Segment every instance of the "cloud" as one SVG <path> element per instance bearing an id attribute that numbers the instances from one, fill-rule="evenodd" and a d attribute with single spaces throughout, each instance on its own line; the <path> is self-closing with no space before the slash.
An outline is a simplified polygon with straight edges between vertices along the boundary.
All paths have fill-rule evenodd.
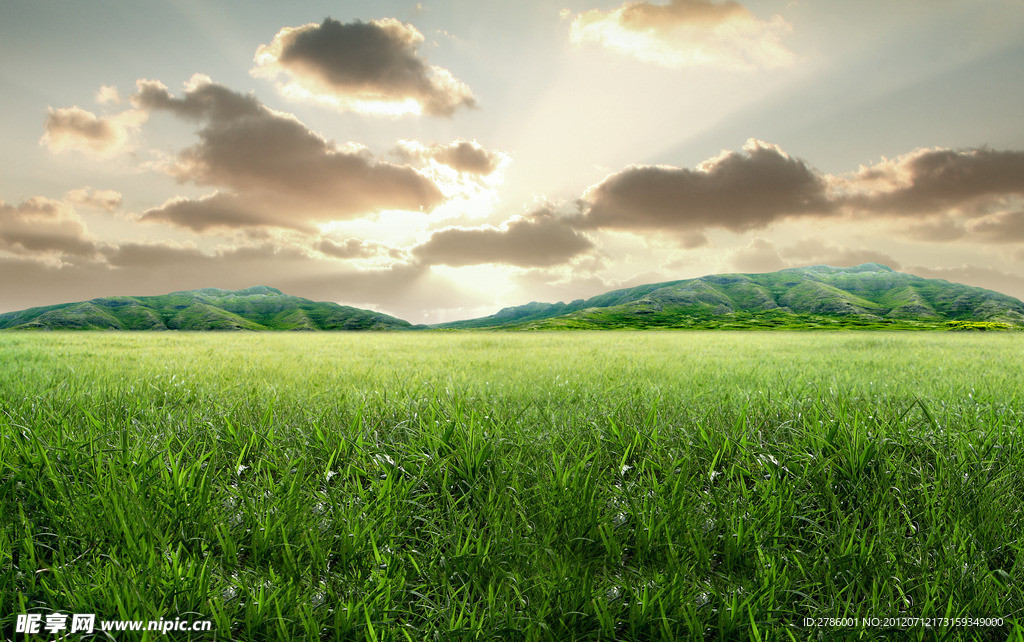
<path id="1" fill-rule="evenodd" d="M 320 25 L 314 23 L 281 29 L 269 45 L 261 45 L 257 50 L 252 75 L 274 79 L 282 76 L 287 80 L 278 83 L 278 90 L 288 98 L 315 100 L 339 110 L 372 114 L 395 115 L 426 113 L 435 116 L 451 116 L 458 108 L 476 106 L 471 90 L 446 69 L 428 64 L 416 51 L 425 39 L 415 27 L 390 18 L 368 22 L 343 23 L 327 17 Z"/>
<path id="2" fill-rule="evenodd" d="M 436 144 L 425 146 L 415 141 L 400 140 L 393 150 L 394 154 L 407 162 L 423 162 L 432 160 L 462 173 L 484 176 L 492 174 L 508 159 L 507 154 L 489 151 L 477 142 L 463 139 L 459 139 L 445 145 Z"/>
<path id="3" fill-rule="evenodd" d="M 112 212 L 116 210 L 122 205 L 123 199 L 122 194 L 114 190 L 93 190 L 90 188 L 82 188 L 68 191 L 68 199 L 75 205 Z"/>
<path id="4" fill-rule="evenodd" d="M 637 59 L 669 67 L 710 66 L 741 70 L 782 67 L 792 64 L 796 57 L 781 42 L 783 37 L 792 31 L 791 26 L 778 15 L 767 21 L 760 20 L 741 4 L 730 0 L 717 4 L 707 0 L 672 0 L 665 5 L 641 1 L 625 3 L 609 11 L 594 9 L 579 14 L 571 25 L 570 40 L 576 44 L 592 42 Z"/>
<path id="5" fill-rule="evenodd" d="M 935 217 L 926 217 L 924 221 L 910 225 L 906 230 L 907 235 L 917 240 L 945 243 L 951 241 L 978 242 L 989 244 L 1003 244 L 1024 243 L 1024 211 L 999 211 L 979 216 L 961 217 L 945 214 Z"/>
<path id="6" fill-rule="evenodd" d="M 902 266 L 900 262 L 890 255 L 867 248 L 852 248 L 839 246 L 819 238 L 807 237 L 780 251 L 782 257 L 786 258 L 789 267 L 794 267 L 810 265 L 828 265 L 840 267 L 851 267 L 867 263 L 876 263 L 900 270 Z"/>
<path id="7" fill-rule="evenodd" d="M 711 243 L 710 239 L 702 232 L 689 232 L 677 237 L 678 245 L 685 249 L 695 249 L 709 246 Z"/>
<path id="8" fill-rule="evenodd" d="M 117 268 L 141 268 L 170 267 L 187 263 L 193 265 L 204 263 L 211 263 L 214 259 L 193 246 L 178 245 L 166 242 L 130 242 L 104 248 L 103 253 L 108 265 Z"/>
<path id="9" fill-rule="evenodd" d="M 642 233 L 671 233 L 683 247 L 698 247 L 709 242 L 703 232 L 713 227 L 738 233 L 765 228 L 787 219 L 875 220 L 890 225 L 893 233 L 927 241 L 1024 242 L 1019 204 L 1024 194 L 1024 152 L 977 149 L 920 149 L 844 175 L 821 174 L 804 161 L 787 155 L 780 147 L 751 138 L 740 152 L 727 151 L 690 169 L 667 166 L 634 166 L 612 174 L 586 190 L 579 202 L 580 213 L 567 221 L 577 230 L 603 229 Z"/>
<path id="10" fill-rule="evenodd" d="M 960 266 L 933 268 L 922 266 L 909 266 L 904 270 L 908 273 L 913 274 L 924 278 L 939 279 L 985 288 L 1019 298 L 1024 300 L 1024 277 L 1017 274 L 1012 274 L 990 267 L 985 267 L 966 264 Z"/>
<path id="11" fill-rule="evenodd" d="M 268 285 L 297 296 L 380 310 L 389 314 L 419 322 L 439 321 L 443 310 L 469 305 L 493 305 L 493 297 L 460 287 L 447 277 L 434 273 L 425 265 L 397 264 L 386 268 L 358 269 L 312 255 L 302 247 L 269 243 L 246 246 L 219 248 L 206 253 L 192 246 L 168 242 L 131 242 L 105 245 L 94 255 L 61 262 L 45 261 L 38 257 L 0 255 L 0 312 L 108 296 L 144 296 L 205 287 L 236 289 L 257 285 Z M 0 217 L 6 215 L 6 206 L 0 206 Z"/>
<path id="12" fill-rule="evenodd" d="M 24 257 L 7 257 L 0 255 L 0 272 L 4 275 L 0 282 L 0 311 L 5 312 L 58 303 L 83 300 L 100 294 L 87 294 L 90 288 L 97 288 L 100 272 L 89 273 L 85 270 L 71 265 L 50 264 Z"/>
<path id="13" fill-rule="evenodd" d="M 937 216 L 926 216 L 921 220 L 913 223 L 904 229 L 904 234 L 914 239 L 935 242 L 946 242 L 966 238 L 967 231 L 961 220 L 947 214 L 942 214 Z"/>
<path id="14" fill-rule="evenodd" d="M 321 138 L 292 116 L 271 110 L 251 95 L 239 94 L 202 76 L 194 76 L 181 99 L 173 97 L 164 85 L 156 81 L 140 81 L 133 101 L 140 109 L 163 110 L 200 124 L 198 144 L 182 150 L 167 171 L 180 181 L 231 189 L 233 195 L 217 194 L 187 203 L 178 200 L 146 213 L 143 218 L 166 221 L 196 230 L 266 224 L 306 230 L 313 222 L 356 218 L 386 210 L 429 211 L 445 200 L 437 185 L 408 166 L 378 161 L 365 149 L 352 146 L 342 148 Z M 210 222 L 202 221 L 208 213 Z"/>
<path id="15" fill-rule="evenodd" d="M 503 228 L 484 227 L 478 228 L 450 228 L 434 233 L 429 240 L 413 249 L 413 255 L 427 264 L 442 264 L 452 266 L 461 266 L 494 263 L 528 267 L 546 267 L 566 262 L 575 256 L 593 248 L 593 242 L 547 210 L 540 210 L 525 218 L 514 219 Z"/>
<path id="16" fill-rule="evenodd" d="M 232 194 L 218 192 L 196 199 L 181 197 L 172 198 L 160 206 L 146 210 L 138 219 L 143 222 L 156 223 L 164 223 L 201 233 L 230 230 L 242 228 L 275 227 L 288 228 L 306 232 L 313 232 L 315 228 L 300 221 L 294 221 L 279 217 L 269 212 L 263 212 L 259 202 L 251 202 Z"/>
<path id="17" fill-rule="evenodd" d="M 856 248 L 842 247 L 819 238 L 807 237 L 789 246 L 781 248 L 771 241 L 763 238 L 754 238 L 746 245 L 734 251 L 730 259 L 732 266 L 740 272 L 750 273 L 773 272 L 781 269 L 814 265 L 827 265 L 839 267 L 850 267 L 867 263 L 876 263 L 888 266 L 896 270 L 901 269 L 901 264 L 890 255 L 866 248 Z"/>
<path id="18" fill-rule="evenodd" d="M 967 225 L 967 230 L 972 234 L 988 242 L 995 243 L 1016 243 L 1024 241 L 1024 211 L 1010 211 L 991 214 L 971 221 Z"/>
<path id="19" fill-rule="evenodd" d="M 330 257 L 345 259 L 353 259 L 370 258 L 379 254 L 383 248 L 377 244 L 364 241 L 360 239 L 350 238 L 340 243 L 328 238 L 324 238 L 313 247 L 323 254 Z"/>
<path id="20" fill-rule="evenodd" d="M 573 224 L 582 229 L 599 228 L 632 231 L 641 230 L 691 232 L 713 227 L 739 232 L 761 228 L 791 215 L 831 215 L 837 206 L 829 199 L 827 181 L 803 161 L 791 157 L 776 146 L 750 138 L 744 146 L 742 153 L 728 152 L 702 163 L 694 170 L 663 166 L 637 166 L 611 175 L 585 192 L 583 199 L 583 211 Z"/>
<path id="21" fill-rule="evenodd" d="M 101 157 L 109 157 L 129 150 L 128 144 L 130 133 L 146 121 L 146 114 L 132 109 L 109 117 L 102 117 L 76 106 L 66 108 L 49 108 L 40 144 L 46 146 L 51 152 L 60 152 L 74 150 Z"/>
<path id="22" fill-rule="evenodd" d="M 82 257 L 94 255 L 97 250 L 97 244 L 71 207 L 61 202 L 41 197 L 34 197 L 16 206 L 0 201 L 0 250 L 19 255 L 59 257 Z"/>
<path id="23" fill-rule="evenodd" d="M 522 293 L 521 304 L 529 300 L 549 302 L 569 302 L 579 299 L 589 298 L 624 286 L 603 279 L 594 274 L 565 274 L 561 271 L 542 268 L 533 268 L 511 276 L 511 279 Z"/>
<path id="24" fill-rule="evenodd" d="M 748 273 L 756 273 L 777 271 L 787 266 L 776 247 L 772 242 L 762 238 L 754 238 L 748 245 L 733 252 L 732 263 L 738 271 Z"/>
<path id="25" fill-rule="evenodd" d="M 886 159 L 872 166 L 863 168 L 844 183 L 851 192 L 846 204 L 851 208 L 895 215 L 916 215 L 950 211 L 967 216 L 987 215 L 990 208 L 1002 205 L 1008 197 L 1024 196 L 1024 151 L 1000 151 L 981 148 L 956 150 L 936 148 L 917 150 L 894 159 Z"/>
<path id="26" fill-rule="evenodd" d="M 117 89 L 113 86 L 103 85 L 97 92 L 95 96 L 96 102 L 100 104 L 120 104 L 122 101 Z"/>

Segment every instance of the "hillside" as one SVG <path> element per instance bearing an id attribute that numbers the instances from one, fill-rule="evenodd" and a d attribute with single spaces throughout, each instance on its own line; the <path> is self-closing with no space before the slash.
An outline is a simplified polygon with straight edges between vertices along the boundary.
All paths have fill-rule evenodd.
<path id="1" fill-rule="evenodd" d="M 533 303 L 504 309 L 492 316 L 442 324 L 432 327 L 445 328 L 572 329 L 637 328 L 750 329 L 778 328 L 981 329 L 1024 327 L 1024 303 L 1015 298 L 989 290 L 901 273 L 879 264 L 870 263 L 848 268 L 816 266 L 759 274 L 723 274 L 633 287 L 567 303 Z"/>
<path id="2" fill-rule="evenodd" d="M 759 274 L 721 274 L 622 289 L 568 303 L 532 303 L 503 309 L 492 316 L 434 325 L 439 329 L 497 329 L 532 330 L 644 328 L 736 329 L 845 329 L 1024 329 L 1024 302 L 990 290 L 900 273 L 881 265 L 871 263 L 849 268 L 816 266 Z M 177 292 L 161 296 L 109 297 L 0 314 L 0 329 L 43 330 L 252 330 L 334 331 L 415 329 L 410 323 L 381 313 L 287 295 L 274 288 L 258 286 L 236 291 L 211 288 Z"/>
<path id="3" fill-rule="evenodd" d="M 287 295 L 276 289 L 263 285 L 235 291 L 210 288 L 177 292 L 161 296 L 117 297 L 98 298 L 88 301 L 34 308 L 0 315 L 0 329 L 51 330 L 187 330 L 191 331 L 274 330 L 316 331 L 325 330 L 391 330 L 412 328 L 408 322 L 380 313 Z"/>

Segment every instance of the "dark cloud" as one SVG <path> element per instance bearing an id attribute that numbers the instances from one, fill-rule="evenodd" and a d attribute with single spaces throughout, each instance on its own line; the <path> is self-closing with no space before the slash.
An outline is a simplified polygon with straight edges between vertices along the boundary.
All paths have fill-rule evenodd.
<path id="1" fill-rule="evenodd" d="M 327 17 L 322 23 L 281 29 L 269 45 L 261 45 L 256 52 L 254 74 L 274 78 L 281 74 L 289 77 L 290 83 L 279 87 L 286 96 L 315 98 L 341 109 L 369 112 L 378 111 L 401 113 L 415 110 L 435 116 L 449 116 L 459 107 L 474 107 L 475 100 L 469 89 L 445 69 L 430 65 L 416 52 L 424 37 L 416 28 L 393 19 L 344 23 Z"/>
<path id="2" fill-rule="evenodd" d="M 608 11 L 593 9 L 579 14 L 572 24 L 571 39 L 577 43 L 593 42 L 638 59 L 670 67 L 707 65 L 747 70 L 785 66 L 793 62 L 796 57 L 780 43 L 782 37 L 792 29 L 781 17 L 776 16 L 769 21 L 760 20 L 740 3 L 730 0 L 716 4 L 708 0 L 671 0 L 668 5 L 632 0 Z"/>
<path id="3" fill-rule="evenodd" d="M 155 80 L 137 80 L 137 93 L 132 96 L 131 101 L 138 107 L 147 110 L 164 110 L 169 111 L 180 117 L 200 122 L 209 122 L 223 126 L 249 118 L 260 120 L 273 116 L 281 116 L 270 111 L 257 100 L 253 94 L 244 95 L 211 81 L 208 77 L 196 75 L 189 81 L 184 98 L 174 98 L 164 84 Z"/>
<path id="4" fill-rule="evenodd" d="M 315 249 L 325 255 L 336 258 L 348 259 L 369 258 L 378 255 L 383 248 L 379 245 L 374 243 L 369 243 L 360 239 L 351 238 L 340 243 L 328 238 L 324 238 L 315 245 Z"/>
<path id="5" fill-rule="evenodd" d="M 169 172 L 181 181 L 229 188 L 237 194 L 235 199 L 223 194 L 185 203 L 177 201 L 147 212 L 146 216 L 200 230 L 218 227 L 265 225 L 307 229 L 311 222 L 355 218 L 388 209 L 430 210 L 445 199 L 436 185 L 410 167 L 377 161 L 363 149 L 341 149 L 317 135 L 291 116 L 268 109 L 251 95 L 242 95 L 203 77 L 194 77 L 183 98 L 175 98 L 157 81 L 140 81 L 133 102 L 146 110 L 167 110 L 183 118 L 200 122 L 199 143 L 181 152 Z M 206 211 L 215 223 L 201 221 Z"/>
<path id="6" fill-rule="evenodd" d="M 710 246 L 710 240 L 703 232 L 686 232 L 677 237 L 680 246 L 685 249 L 696 249 L 702 247 Z"/>
<path id="7" fill-rule="evenodd" d="M 475 141 L 460 139 L 447 144 L 424 146 L 413 141 L 400 141 L 392 152 L 407 162 L 422 162 L 426 160 L 432 160 L 452 168 L 459 172 L 484 176 L 491 174 L 497 170 L 505 157 L 503 153 L 490 151 Z"/>
<path id="8" fill-rule="evenodd" d="M 967 225 L 968 231 L 974 236 L 991 243 L 1013 243 L 1024 242 L 1024 211 L 1013 211 L 1009 212 L 1000 212 L 970 221 Z"/>
<path id="9" fill-rule="evenodd" d="M 1024 195 L 1024 151 L 1000 151 L 981 148 L 964 150 L 934 149 L 919 150 L 893 160 L 887 160 L 862 170 L 853 179 L 852 186 L 859 191 L 848 198 L 847 205 L 855 209 L 898 215 L 913 214 L 928 214 L 956 210 L 966 215 L 978 215 L 988 213 L 988 209 L 1009 197 Z"/>
<path id="10" fill-rule="evenodd" d="M 75 150 L 102 156 L 108 156 L 127 150 L 130 130 L 135 129 L 145 121 L 145 114 L 131 110 L 109 117 L 101 117 L 87 110 L 75 106 L 67 108 L 49 109 L 40 143 L 55 152 Z"/>
<path id="11" fill-rule="evenodd" d="M 267 226 L 289 228 L 307 232 L 315 231 L 313 226 L 275 216 L 271 213 L 262 212 L 263 207 L 256 201 L 249 201 L 232 194 L 216 193 L 199 199 L 175 198 L 158 207 L 147 210 L 138 218 L 144 222 L 159 222 L 193 230 L 200 233 L 245 228 L 257 228 Z"/>
<path id="12" fill-rule="evenodd" d="M 1024 195 L 1024 152 L 977 149 L 956 150 L 940 149 L 919 150 L 892 160 L 886 160 L 847 176 L 819 174 L 804 161 L 791 157 L 776 146 L 751 139 L 741 152 L 725 152 L 692 170 L 661 166 L 637 166 L 615 173 L 587 191 L 580 202 L 580 214 L 569 221 L 576 229 L 608 229 L 638 232 L 651 231 L 676 237 L 687 247 L 696 247 L 708 242 L 701 232 L 716 227 L 738 232 L 760 229 L 789 218 L 848 219 L 874 218 L 895 223 L 895 233 L 929 241 L 956 241 L 1014 242 L 1024 239 L 1020 213 L 1004 211 Z M 771 263 L 760 259 L 750 259 L 761 266 Z"/>
<path id="13" fill-rule="evenodd" d="M 180 246 L 157 242 L 151 243 L 126 243 L 116 246 L 109 246 L 104 249 L 103 253 L 108 265 L 117 268 L 143 268 L 168 267 L 187 263 L 193 265 L 200 263 L 213 263 L 213 258 L 194 247 Z"/>
<path id="14" fill-rule="evenodd" d="M 98 247 L 82 222 L 70 207 L 60 202 L 40 197 L 35 197 L 15 206 L 0 201 L 0 249 L 16 254 L 82 257 L 95 254 Z"/>
<path id="15" fill-rule="evenodd" d="M 1008 207 L 1018 206 L 1024 191 L 1024 151 L 977 149 L 921 149 L 894 159 L 887 159 L 861 170 L 850 178 L 837 179 L 836 183 L 844 188 L 846 194 L 842 199 L 843 208 L 849 215 L 900 218 L 912 222 L 901 232 L 915 239 L 936 242 L 957 241 L 991 243 L 1010 243 L 1024 241 L 1024 215 L 1018 211 L 1007 211 Z"/>
<path id="16" fill-rule="evenodd" d="M 836 205 L 829 200 L 826 181 L 803 161 L 791 157 L 777 147 L 760 141 L 749 140 L 742 153 L 728 152 L 703 163 L 696 170 L 656 166 L 633 167 L 610 176 L 584 194 L 583 214 L 573 222 L 577 227 L 628 230 L 661 230 L 690 232 L 716 227 L 738 232 L 765 227 L 771 223 L 795 215 L 825 215 L 833 213 Z"/>
<path id="17" fill-rule="evenodd" d="M 935 242 L 947 242 L 965 238 L 967 233 L 962 221 L 946 214 L 935 217 L 926 217 L 922 220 L 909 225 L 905 230 L 905 234 L 916 240 L 921 240 Z"/>
<path id="18" fill-rule="evenodd" d="M 434 233 L 429 240 L 413 249 L 413 255 L 425 263 L 460 266 L 495 263 L 529 267 L 542 267 L 565 263 L 573 257 L 593 248 L 593 242 L 547 210 L 541 210 L 526 218 L 514 220 L 503 229 L 487 227 L 483 228 L 450 228 Z"/>

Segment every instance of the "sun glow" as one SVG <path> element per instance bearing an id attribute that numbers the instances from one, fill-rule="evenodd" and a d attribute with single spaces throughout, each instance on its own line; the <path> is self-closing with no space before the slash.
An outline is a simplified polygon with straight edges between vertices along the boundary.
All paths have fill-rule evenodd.
<path id="1" fill-rule="evenodd" d="M 493 296 L 496 303 L 508 297 L 516 288 L 512 278 L 517 269 L 504 266 L 494 265 L 479 265 L 459 267 L 454 267 L 442 265 L 434 265 L 430 269 L 438 274 L 450 279 L 458 285 L 482 294 Z"/>

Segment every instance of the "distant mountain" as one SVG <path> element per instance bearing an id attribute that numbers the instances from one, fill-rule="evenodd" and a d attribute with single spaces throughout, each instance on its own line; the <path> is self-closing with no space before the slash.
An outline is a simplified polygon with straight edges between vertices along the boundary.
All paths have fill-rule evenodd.
<path id="1" fill-rule="evenodd" d="M 257 286 L 237 291 L 209 288 L 177 292 L 161 296 L 115 297 L 99 298 L 88 301 L 34 308 L 0 315 L 0 329 L 70 330 L 74 329 L 91 330 L 109 329 L 120 330 L 184 330 L 195 331 L 218 330 L 290 330 L 307 331 L 330 330 L 403 330 L 413 327 L 408 322 L 380 313 L 287 295 L 272 287 Z"/>
<path id="2" fill-rule="evenodd" d="M 1015 298 L 989 290 L 901 273 L 879 264 L 870 263 L 848 268 L 821 266 L 788 269 L 762 274 L 724 274 L 639 286 L 567 303 L 533 303 L 503 309 L 493 316 L 435 325 L 440 328 L 574 329 L 637 328 L 753 329 L 776 328 L 862 328 L 901 329 L 905 328 L 992 329 L 1024 327 L 1024 303 Z"/>

